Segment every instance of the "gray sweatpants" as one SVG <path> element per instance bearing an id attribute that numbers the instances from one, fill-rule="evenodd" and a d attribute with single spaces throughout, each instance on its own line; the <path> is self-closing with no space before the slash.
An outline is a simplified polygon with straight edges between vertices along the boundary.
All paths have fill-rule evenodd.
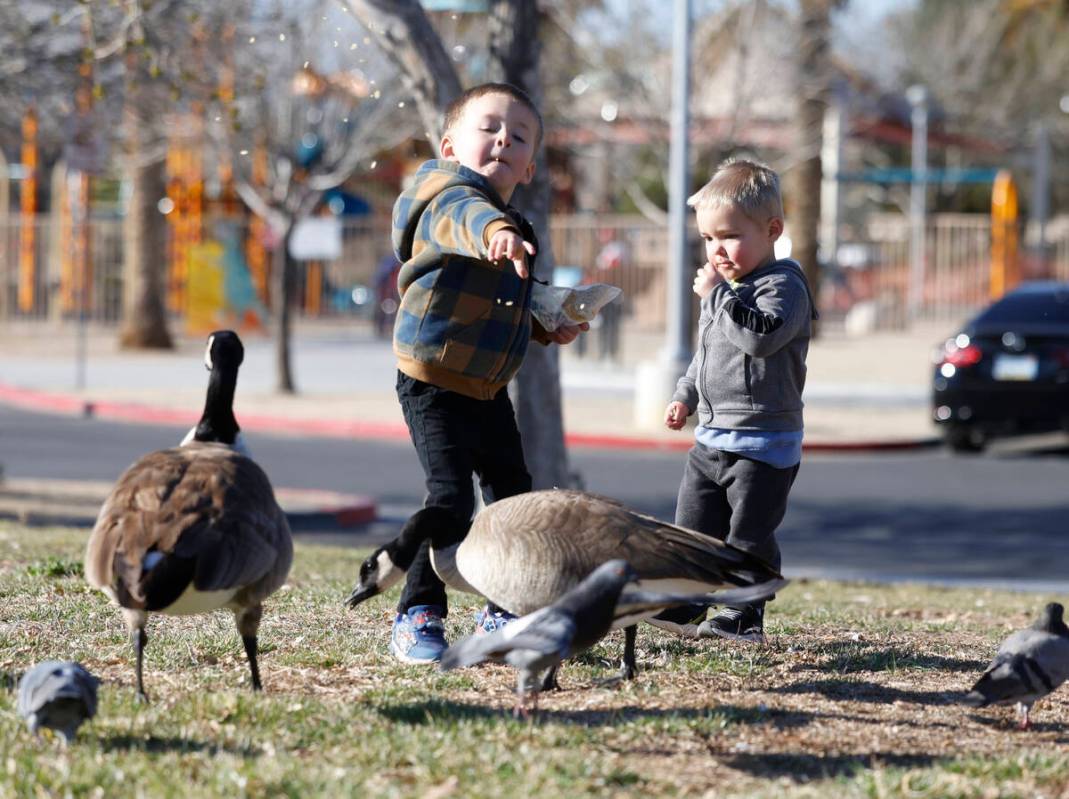
<path id="1" fill-rule="evenodd" d="M 675 521 L 677 525 L 701 532 L 738 547 L 762 559 L 778 570 L 781 564 L 780 552 L 775 537 L 775 531 L 785 515 L 789 493 L 800 465 L 781 469 L 734 453 L 713 449 L 697 443 L 689 451 L 678 495 Z"/>

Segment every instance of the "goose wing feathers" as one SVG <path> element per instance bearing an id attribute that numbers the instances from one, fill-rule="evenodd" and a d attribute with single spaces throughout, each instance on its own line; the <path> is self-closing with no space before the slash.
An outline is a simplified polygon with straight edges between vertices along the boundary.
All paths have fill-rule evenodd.
<path id="1" fill-rule="evenodd" d="M 551 603 L 600 564 L 616 557 L 630 563 L 644 584 L 663 579 L 689 591 L 724 585 L 747 585 L 755 581 L 779 578 L 779 574 L 758 558 L 712 537 L 671 525 L 636 512 L 611 499 L 579 491 L 551 490 L 526 493 L 494 502 L 478 514 L 457 553 L 457 564 L 471 585 L 490 600 L 519 615 Z M 530 569 L 516 568 L 517 564 L 530 564 Z"/>
<path id="2" fill-rule="evenodd" d="M 276 575 L 264 596 L 283 582 L 292 558 L 292 544 L 284 514 L 277 505 L 269 480 L 256 463 L 221 445 L 194 443 L 183 447 L 158 451 L 144 456 L 123 473 L 101 509 L 87 549 L 86 576 L 91 584 L 101 589 L 114 588 L 148 610 L 166 606 L 191 582 L 199 592 L 245 587 L 272 573 Z"/>

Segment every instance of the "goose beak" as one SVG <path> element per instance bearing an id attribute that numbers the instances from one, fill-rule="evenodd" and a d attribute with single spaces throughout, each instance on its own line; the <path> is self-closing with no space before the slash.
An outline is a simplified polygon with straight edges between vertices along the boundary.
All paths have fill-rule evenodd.
<path id="1" fill-rule="evenodd" d="M 351 609 L 380 593 L 379 587 L 373 584 L 367 586 L 357 585 L 346 600 L 346 605 Z"/>

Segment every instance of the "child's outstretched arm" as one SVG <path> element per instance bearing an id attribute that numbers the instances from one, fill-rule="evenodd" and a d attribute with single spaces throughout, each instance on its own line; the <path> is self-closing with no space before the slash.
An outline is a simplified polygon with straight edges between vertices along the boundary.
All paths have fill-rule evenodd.
<path id="1" fill-rule="evenodd" d="M 503 259 L 511 261 L 518 276 L 525 279 L 529 274 L 526 259 L 527 255 L 533 256 L 538 252 L 533 244 L 524 240 L 516 231 L 510 228 L 503 228 L 494 233 L 489 242 L 488 253 L 489 260 L 496 262 Z"/>
<path id="2" fill-rule="evenodd" d="M 484 196 L 471 187 L 461 185 L 451 187 L 437 194 L 421 216 L 416 240 L 433 241 L 442 254 L 454 254 L 497 261 L 502 255 L 504 249 L 511 253 L 510 260 L 524 259 L 522 250 L 533 255 L 534 245 L 524 241 L 513 220 Z M 496 257 L 491 255 L 491 244 L 497 240 Z M 504 238 L 500 236 L 506 232 L 511 235 Z"/>

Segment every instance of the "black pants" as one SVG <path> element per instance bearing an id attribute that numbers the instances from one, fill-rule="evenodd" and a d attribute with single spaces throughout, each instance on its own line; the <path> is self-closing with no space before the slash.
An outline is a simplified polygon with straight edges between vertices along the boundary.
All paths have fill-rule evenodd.
<path id="1" fill-rule="evenodd" d="M 505 387 L 491 400 L 479 400 L 420 381 L 398 372 L 396 389 L 405 420 L 426 478 L 427 495 L 423 505 L 447 508 L 463 521 L 471 519 L 475 505 L 472 475 L 478 475 L 485 503 L 531 490 L 532 481 L 524 460 L 521 441 L 512 405 Z M 429 541 L 425 541 L 408 574 L 397 611 L 404 612 L 414 605 L 436 605 L 447 609 L 445 588 L 430 564 Z"/>
<path id="2" fill-rule="evenodd" d="M 800 465 L 781 469 L 734 453 L 717 450 L 697 444 L 689 451 L 678 496 L 675 521 L 677 525 L 701 532 L 738 547 L 762 559 L 778 571 L 781 564 L 780 552 L 774 533 L 785 515 L 788 496 Z"/>

